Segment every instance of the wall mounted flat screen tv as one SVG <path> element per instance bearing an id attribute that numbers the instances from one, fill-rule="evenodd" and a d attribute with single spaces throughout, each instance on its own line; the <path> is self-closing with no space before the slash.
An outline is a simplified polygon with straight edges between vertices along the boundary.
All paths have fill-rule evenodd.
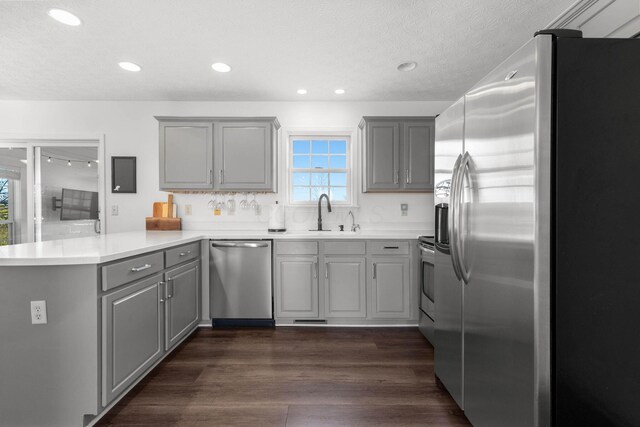
<path id="1" fill-rule="evenodd" d="M 62 188 L 61 220 L 98 220 L 98 192 L 94 192 L 69 189 L 63 189 Z"/>

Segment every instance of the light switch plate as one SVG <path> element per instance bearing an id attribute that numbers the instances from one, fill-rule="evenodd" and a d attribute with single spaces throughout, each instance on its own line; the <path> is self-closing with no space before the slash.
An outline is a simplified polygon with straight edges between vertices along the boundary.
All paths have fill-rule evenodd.
<path id="1" fill-rule="evenodd" d="M 192 215 L 192 205 L 190 204 L 186 204 L 185 207 L 185 215 L 188 216 Z"/>
<path id="2" fill-rule="evenodd" d="M 118 205 L 112 205 L 111 208 L 111 215 L 114 216 L 118 216 Z"/>
<path id="3" fill-rule="evenodd" d="M 408 214 L 408 204 L 404 203 L 402 203 L 401 206 L 401 216 L 407 216 Z"/>

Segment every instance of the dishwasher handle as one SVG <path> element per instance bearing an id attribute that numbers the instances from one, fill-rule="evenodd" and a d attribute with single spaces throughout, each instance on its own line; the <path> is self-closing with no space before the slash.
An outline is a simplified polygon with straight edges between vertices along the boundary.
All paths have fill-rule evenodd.
<path id="1" fill-rule="evenodd" d="M 211 245 L 213 247 L 236 248 L 264 248 L 269 247 L 269 242 L 212 242 Z"/>

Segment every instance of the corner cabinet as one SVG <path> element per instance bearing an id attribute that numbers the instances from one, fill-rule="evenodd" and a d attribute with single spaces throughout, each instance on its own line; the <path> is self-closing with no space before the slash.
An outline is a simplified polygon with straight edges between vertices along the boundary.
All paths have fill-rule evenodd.
<path id="1" fill-rule="evenodd" d="M 245 118 L 203 117 L 155 117 L 159 122 L 160 189 L 170 191 L 179 190 L 250 191 L 277 192 L 277 142 L 280 125 L 275 117 Z"/>
<path id="2" fill-rule="evenodd" d="M 107 289 L 100 298 L 102 310 L 102 406 L 106 407 L 125 392 L 150 370 L 160 360 L 197 328 L 200 318 L 200 242 L 172 248 L 111 263 L 102 266 L 102 289 Z M 185 253 L 183 258 L 175 259 L 176 252 L 180 256 Z"/>
<path id="3" fill-rule="evenodd" d="M 433 191 L 433 172 L 435 117 L 364 117 L 359 126 L 362 150 L 363 192 L 396 192 L 400 191 L 413 192 L 428 192 Z"/>

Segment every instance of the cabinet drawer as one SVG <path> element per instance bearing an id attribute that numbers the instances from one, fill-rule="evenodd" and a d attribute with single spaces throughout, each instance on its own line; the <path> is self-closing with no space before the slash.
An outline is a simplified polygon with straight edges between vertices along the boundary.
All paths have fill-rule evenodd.
<path id="1" fill-rule="evenodd" d="M 200 241 L 166 250 L 165 253 L 165 265 L 167 269 L 171 267 L 189 260 L 195 259 L 199 257 L 200 253 Z"/>
<path id="2" fill-rule="evenodd" d="M 318 242 L 312 241 L 297 241 L 295 242 L 276 242 L 276 254 L 281 255 L 318 255 Z"/>
<path id="3" fill-rule="evenodd" d="M 161 252 L 151 254 L 137 257 L 123 261 L 108 265 L 102 267 L 102 289 L 105 291 L 119 286 L 145 277 L 160 271 L 164 269 L 164 254 Z"/>
<path id="4" fill-rule="evenodd" d="M 337 242 L 324 242 L 325 255 L 364 255 L 366 252 L 365 247 L 365 243 L 362 241 L 341 241 Z"/>
<path id="5" fill-rule="evenodd" d="M 409 242 L 405 241 L 367 241 L 367 253 L 373 255 L 409 255 Z"/>

